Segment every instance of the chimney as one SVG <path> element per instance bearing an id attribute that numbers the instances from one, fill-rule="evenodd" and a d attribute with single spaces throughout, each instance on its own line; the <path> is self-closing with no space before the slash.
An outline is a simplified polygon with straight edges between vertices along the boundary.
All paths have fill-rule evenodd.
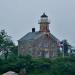
<path id="1" fill-rule="evenodd" d="M 35 32 L 35 28 L 32 28 L 32 32 Z"/>

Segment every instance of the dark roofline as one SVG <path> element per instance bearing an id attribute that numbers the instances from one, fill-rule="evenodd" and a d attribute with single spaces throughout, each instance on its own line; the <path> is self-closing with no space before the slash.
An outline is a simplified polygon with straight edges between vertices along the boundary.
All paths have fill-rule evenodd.
<path id="1" fill-rule="evenodd" d="M 41 18 L 45 17 L 49 17 L 44 13 L 43 14 L 41 17 Z"/>
<path id="2" fill-rule="evenodd" d="M 53 37 L 51 38 L 54 39 L 56 41 L 61 41 L 55 37 L 52 33 L 49 34 Z"/>

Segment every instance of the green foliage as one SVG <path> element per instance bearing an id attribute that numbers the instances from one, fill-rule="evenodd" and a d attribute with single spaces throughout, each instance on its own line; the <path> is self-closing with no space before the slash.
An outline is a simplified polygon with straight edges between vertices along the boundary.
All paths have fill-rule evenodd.
<path id="1" fill-rule="evenodd" d="M 62 41 L 64 42 L 63 46 L 64 44 L 64 54 L 67 55 L 68 53 L 68 44 L 67 40 Z"/>
<path id="2" fill-rule="evenodd" d="M 13 55 L 15 56 L 10 56 L 10 58 L 5 61 L 5 60 L 0 59 L 0 72 L 1 74 L 10 70 L 14 71 L 18 73 L 22 68 L 25 68 L 27 72 L 28 75 L 39 75 L 37 74 L 42 75 L 75 75 L 75 57 L 74 56 L 72 57 L 67 57 L 63 58 L 59 57 L 60 58 L 49 60 L 51 59 L 38 58 L 32 59 L 31 56 L 24 56 L 26 57 L 20 56 L 20 57 Z"/>
<path id="3" fill-rule="evenodd" d="M 11 37 L 7 35 L 8 34 L 4 31 L 6 30 L 1 30 L 0 33 L 0 51 L 3 51 L 4 52 L 4 56 L 6 60 L 7 60 L 9 53 L 9 51 L 13 52 L 16 56 L 18 52 L 17 53 L 18 49 L 16 45 L 15 47 L 15 45 L 11 39 Z"/>

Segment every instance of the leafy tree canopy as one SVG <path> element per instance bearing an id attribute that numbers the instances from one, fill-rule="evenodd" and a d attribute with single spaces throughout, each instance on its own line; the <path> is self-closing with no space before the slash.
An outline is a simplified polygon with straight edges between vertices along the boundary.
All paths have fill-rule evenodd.
<path id="1" fill-rule="evenodd" d="M 7 35 L 8 34 L 4 31 L 6 30 L 1 30 L 0 33 L 0 51 L 3 51 L 4 53 L 5 59 L 7 59 L 8 54 L 10 51 L 16 54 L 17 54 L 17 46 L 15 46 L 15 45 L 11 39 L 11 37 Z M 14 50 L 15 50 L 15 51 L 14 52 Z"/>

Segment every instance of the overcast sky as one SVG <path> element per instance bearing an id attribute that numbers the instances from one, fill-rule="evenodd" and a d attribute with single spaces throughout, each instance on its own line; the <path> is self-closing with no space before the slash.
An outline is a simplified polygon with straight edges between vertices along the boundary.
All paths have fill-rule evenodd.
<path id="1" fill-rule="evenodd" d="M 43 12 L 45 12 L 48 16 L 51 23 L 49 27 L 52 34 L 54 34 L 57 38 L 61 40 L 66 39 L 70 42 L 69 43 L 75 46 L 75 0 L 0 0 L 0 30 L 5 29 L 8 34 L 9 35 L 13 37 L 11 38 L 15 41 L 13 42 L 17 42 L 17 40 L 18 40 L 27 33 L 31 31 L 32 27 L 35 27 L 36 29 L 37 32 L 39 30 L 39 26 L 38 21 Z"/>

